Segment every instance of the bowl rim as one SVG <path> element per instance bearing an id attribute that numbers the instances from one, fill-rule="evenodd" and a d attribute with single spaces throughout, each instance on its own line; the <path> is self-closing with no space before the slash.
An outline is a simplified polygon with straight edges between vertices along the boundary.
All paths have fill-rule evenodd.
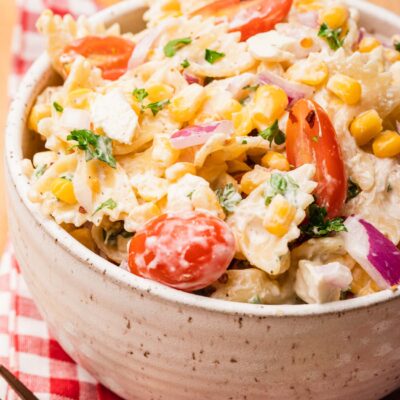
<path id="1" fill-rule="evenodd" d="M 204 297 L 179 291 L 165 286 L 153 281 L 138 277 L 120 268 L 83 246 L 57 224 L 52 218 L 44 216 L 40 211 L 38 205 L 32 203 L 27 199 L 28 182 L 23 173 L 21 164 L 22 156 L 22 135 L 25 129 L 27 111 L 36 97 L 36 88 L 40 80 L 52 71 L 48 56 L 44 53 L 35 62 L 26 74 L 20 85 L 17 95 L 10 108 L 5 135 L 5 156 L 8 192 L 13 187 L 20 199 L 22 204 L 33 217 L 36 223 L 53 241 L 86 267 L 103 276 L 107 276 L 113 283 L 130 291 L 138 291 L 154 298 L 181 306 L 205 310 L 210 312 L 247 317 L 255 316 L 260 318 L 279 317 L 295 317 L 320 316 L 355 311 L 393 301 L 400 297 L 400 289 L 394 290 L 386 290 L 363 297 L 323 304 L 285 305 L 259 305 L 234 302 Z M 95 23 L 103 22 L 107 24 L 144 7 L 146 3 L 142 0 L 130 0 L 113 6 L 94 15 L 90 20 Z M 377 15 L 394 25 L 400 25 L 400 17 L 387 10 L 362 0 L 347 0 L 350 4 L 358 9 L 363 13 L 372 17 Z"/>

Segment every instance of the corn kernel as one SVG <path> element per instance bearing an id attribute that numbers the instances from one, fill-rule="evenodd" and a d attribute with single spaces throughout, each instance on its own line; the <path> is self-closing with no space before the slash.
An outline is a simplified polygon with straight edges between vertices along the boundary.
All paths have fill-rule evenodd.
<path id="1" fill-rule="evenodd" d="M 263 130 L 270 126 L 283 115 L 288 105 L 288 98 L 286 94 L 282 89 L 272 85 L 264 85 L 257 89 L 255 97 L 255 104 L 252 113 L 252 118 L 255 125 L 259 130 Z"/>
<path id="2" fill-rule="evenodd" d="M 400 52 L 393 49 L 385 48 L 384 51 L 384 53 L 386 60 L 392 63 L 394 63 L 398 61 L 400 61 Z"/>
<path id="3" fill-rule="evenodd" d="M 323 62 L 301 62 L 292 65 L 287 71 L 288 78 L 311 86 L 317 86 L 325 82 L 328 76 L 329 72 L 327 65 Z"/>
<path id="4" fill-rule="evenodd" d="M 278 170 L 283 171 L 289 171 L 290 169 L 290 165 L 286 157 L 282 154 L 277 152 L 271 151 L 270 151 L 261 159 L 261 163 L 264 167 Z"/>
<path id="5" fill-rule="evenodd" d="M 230 101 L 229 101 L 221 112 L 221 115 L 222 119 L 227 120 L 232 120 L 233 114 L 237 113 L 241 111 L 243 107 L 242 106 L 238 101 L 234 99 L 230 99 Z"/>
<path id="6" fill-rule="evenodd" d="M 171 143 L 170 139 L 164 136 L 156 136 L 153 143 L 152 155 L 151 157 L 153 161 L 162 167 L 167 168 L 175 163 L 178 159 L 180 154 L 180 150 L 174 148 Z"/>
<path id="7" fill-rule="evenodd" d="M 279 195 L 274 197 L 269 207 L 263 222 L 265 229 L 272 234 L 281 237 L 285 235 L 288 231 L 296 215 L 296 208 L 292 205 L 283 197 L 283 196 Z"/>
<path id="8" fill-rule="evenodd" d="M 173 165 L 166 169 L 165 174 L 166 177 L 169 181 L 174 182 L 178 180 L 187 174 L 190 174 L 195 175 L 196 173 L 196 169 L 194 165 L 194 164 L 187 162 L 180 162 Z"/>
<path id="9" fill-rule="evenodd" d="M 295 2 L 295 6 L 300 12 L 304 12 L 315 11 L 319 10 L 323 7 L 323 3 L 319 0 L 296 0 Z"/>
<path id="10" fill-rule="evenodd" d="M 303 48 L 308 49 L 312 48 L 314 44 L 314 40 L 313 39 L 309 37 L 304 37 L 300 42 L 300 44 Z"/>
<path id="11" fill-rule="evenodd" d="M 359 51 L 362 53 L 368 53 L 380 46 L 381 46 L 381 44 L 376 38 L 372 37 L 366 37 L 364 38 L 363 38 L 359 45 Z"/>
<path id="12" fill-rule="evenodd" d="M 32 131 L 38 132 L 38 127 L 39 121 L 43 119 L 51 116 L 51 106 L 47 104 L 36 104 L 32 109 L 32 110 L 29 117 L 28 125 L 29 129 L 34 130 Z"/>
<path id="13" fill-rule="evenodd" d="M 174 97 L 171 102 L 169 108 L 171 115 L 176 121 L 181 122 L 186 122 L 192 120 L 198 112 L 202 106 L 206 98 L 205 89 L 201 85 L 195 84 L 191 84 L 185 88 Z"/>
<path id="14" fill-rule="evenodd" d="M 162 6 L 162 10 L 166 12 L 180 12 L 181 10 L 181 5 L 179 0 L 169 0 L 165 2 L 164 3 Z"/>
<path id="15" fill-rule="evenodd" d="M 221 219 L 225 219 L 225 214 L 222 208 L 214 191 L 206 186 L 201 186 L 196 189 L 192 194 L 191 199 L 192 204 L 195 210 L 198 209 L 208 210 L 208 211 L 217 213 L 217 214 Z"/>
<path id="16" fill-rule="evenodd" d="M 79 88 L 69 92 L 67 98 L 67 102 L 68 106 L 70 106 L 74 108 L 78 108 L 85 109 L 89 108 L 89 95 L 93 92 L 89 89 L 83 88 Z"/>
<path id="17" fill-rule="evenodd" d="M 387 158 L 394 157 L 400 154 L 400 136 L 397 132 L 393 131 L 385 131 L 379 136 L 374 140 L 372 147 L 374 155 L 380 158 Z"/>
<path id="18" fill-rule="evenodd" d="M 57 199 L 69 205 L 73 205 L 77 203 L 77 199 L 76 199 L 72 182 L 64 178 L 57 178 L 52 182 L 51 187 L 51 191 Z"/>
<path id="19" fill-rule="evenodd" d="M 353 120 L 350 126 L 350 131 L 359 146 L 363 146 L 368 143 L 382 131 L 382 120 L 376 110 L 370 110 L 361 114 Z"/>
<path id="20" fill-rule="evenodd" d="M 348 76 L 340 74 L 337 74 L 330 78 L 327 87 L 328 89 L 345 103 L 349 105 L 354 105 L 358 103 L 361 99 L 362 93 L 362 87 L 360 83 L 356 80 Z"/>
<path id="21" fill-rule="evenodd" d="M 69 233 L 74 237 L 74 238 L 86 247 L 92 251 L 96 251 L 96 246 L 91 234 L 90 230 L 87 228 L 79 228 L 81 229 L 76 229 Z"/>
<path id="22" fill-rule="evenodd" d="M 266 168 L 256 165 L 254 169 L 250 171 L 243 175 L 240 185 L 241 192 L 242 192 L 248 195 L 259 186 L 263 183 L 270 178 L 271 174 Z"/>
<path id="23" fill-rule="evenodd" d="M 360 266 L 356 265 L 352 270 L 353 280 L 351 286 L 351 292 L 358 296 L 363 296 L 374 293 L 380 291 L 379 287 L 377 285 L 369 276 Z"/>
<path id="24" fill-rule="evenodd" d="M 246 136 L 255 129 L 255 126 L 253 122 L 250 109 L 248 107 L 244 107 L 240 111 L 233 114 L 232 115 L 232 120 L 234 127 L 234 135 L 237 136 Z"/>
<path id="25" fill-rule="evenodd" d="M 321 15 L 321 22 L 326 24 L 332 29 L 337 29 L 343 26 L 347 21 L 349 17 L 349 12 L 347 8 L 343 6 L 334 6 L 324 10 Z"/>
<path id="26" fill-rule="evenodd" d="M 147 94 L 148 92 L 148 97 L 147 97 L 150 102 L 157 102 L 171 99 L 174 93 L 174 89 L 171 86 L 163 84 L 155 84 L 146 88 Z"/>

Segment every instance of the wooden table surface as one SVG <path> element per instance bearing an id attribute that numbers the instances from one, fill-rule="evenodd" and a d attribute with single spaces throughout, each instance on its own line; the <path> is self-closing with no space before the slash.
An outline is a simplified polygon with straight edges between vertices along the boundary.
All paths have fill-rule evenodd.
<path id="1" fill-rule="evenodd" d="M 7 114 L 8 100 L 6 95 L 7 91 L 7 79 L 10 63 L 6 63 L 9 58 L 12 28 L 15 21 L 16 16 L 15 5 L 15 0 L 1 0 L 2 4 L 2 11 L 0 14 L 0 52 L 2 60 L 0 63 L 0 124 L 1 129 L 0 132 L 4 131 L 5 122 Z M 6 209 L 4 197 L 3 163 L 1 159 L 0 166 L 0 253 L 6 241 L 7 234 L 6 219 Z M 371 0 L 372 2 L 392 10 L 400 14 L 400 0 Z M 0 157 L 3 146 L 3 135 L 0 135 Z M 105 4 L 107 2 L 112 3 L 116 0 L 103 0 Z"/>

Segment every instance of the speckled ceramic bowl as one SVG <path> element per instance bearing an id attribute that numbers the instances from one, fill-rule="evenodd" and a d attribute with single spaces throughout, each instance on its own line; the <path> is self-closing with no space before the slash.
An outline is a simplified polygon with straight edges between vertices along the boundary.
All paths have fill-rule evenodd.
<path id="1" fill-rule="evenodd" d="M 400 386 L 400 294 L 386 291 L 368 297 L 324 305 L 264 306 L 224 302 L 179 292 L 129 274 L 87 250 L 49 219 L 42 216 L 37 207 L 27 200 L 27 181 L 21 171 L 20 160 L 33 154 L 38 142 L 26 129 L 27 116 L 36 96 L 47 86 L 57 79 L 46 56 L 41 56 L 26 77 L 11 110 L 8 124 L 6 150 L 10 227 L 17 256 L 27 283 L 44 317 L 66 351 L 78 362 L 108 387 L 126 399 L 202 400 L 345 399 L 377 399 Z M 143 4 L 137 0 L 120 4 L 94 17 L 99 21 L 120 22 L 125 30 L 139 30 L 142 26 Z M 391 35 L 400 25 L 399 17 L 363 2 L 352 0 L 352 4 L 360 8 L 366 26 Z"/>

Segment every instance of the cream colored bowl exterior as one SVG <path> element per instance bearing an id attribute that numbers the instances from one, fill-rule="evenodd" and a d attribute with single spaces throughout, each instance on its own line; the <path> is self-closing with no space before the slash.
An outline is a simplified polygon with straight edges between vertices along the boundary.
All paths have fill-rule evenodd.
<path id="1" fill-rule="evenodd" d="M 202 400 L 345 399 L 376 400 L 400 386 L 400 294 L 388 291 L 364 298 L 320 306 L 259 306 L 215 301 L 175 291 L 136 277 L 116 267 L 82 247 L 52 221 L 43 217 L 35 206 L 26 197 L 27 183 L 21 172 L 22 146 L 26 152 L 33 140 L 25 130 L 26 117 L 35 97 L 54 76 L 44 55 L 35 65 L 26 78 L 12 107 L 7 132 L 7 171 L 10 227 L 15 250 L 25 278 L 34 298 L 52 330 L 67 352 L 104 384 L 126 399 Z M 137 0 L 119 5 L 95 17 L 106 22 L 121 21 L 124 27 L 134 30 L 140 28 L 141 5 Z M 400 19 L 380 9 L 357 1 L 352 1 L 362 12 L 366 24 L 391 34 L 400 25 Z"/>

